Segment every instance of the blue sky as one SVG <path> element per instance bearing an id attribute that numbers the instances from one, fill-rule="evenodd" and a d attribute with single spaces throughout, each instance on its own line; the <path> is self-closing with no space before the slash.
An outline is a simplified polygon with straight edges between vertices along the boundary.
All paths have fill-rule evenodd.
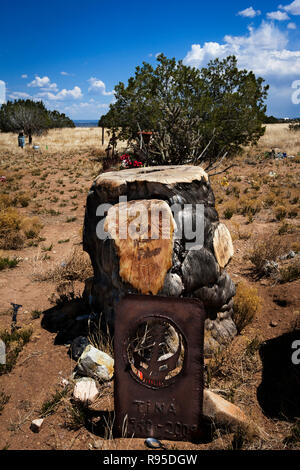
<path id="1" fill-rule="evenodd" d="M 190 0 L 185 1 L 153 0 L 149 2 L 133 1 L 85 0 L 20 1 L 1 2 L 0 9 L 1 26 L 0 33 L 0 101 L 4 82 L 6 86 L 6 99 L 29 98 L 42 99 L 47 107 L 64 112 L 74 119 L 97 119 L 108 110 L 108 105 L 114 99 L 113 88 L 120 81 L 125 82 L 134 73 L 135 67 L 145 61 L 155 64 L 155 54 L 162 52 L 169 57 L 183 60 L 186 64 L 198 67 L 205 66 L 210 59 L 236 54 L 241 68 L 251 69 L 270 84 L 268 104 L 268 114 L 284 117 L 300 117 L 300 102 L 296 88 L 300 85 L 300 0 L 280 3 L 275 1 L 215 1 L 205 2 Z"/>

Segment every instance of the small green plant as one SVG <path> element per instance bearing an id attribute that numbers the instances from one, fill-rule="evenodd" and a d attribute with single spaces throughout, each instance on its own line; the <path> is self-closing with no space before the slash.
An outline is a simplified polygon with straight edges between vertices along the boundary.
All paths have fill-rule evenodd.
<path id="1" fill-rule="evenodd" d="M 54 413 L 57 407 L 63 398 L 67 396 L 69 389 L 70 388 L 66 387 L 62 390 L 56 390 L 52 397 L 48 400 L 47 400 L 43 403 L 40 411 L 40 415 L 41 417 L 45 417 L 50 415 Z"/>
<path id="2" fill-rule="evenodd" d="M 6 395 L 4 391 L 0 391 L 0 416 L 5 406 L 9 401 L 10 397 L 9 395 Z"/>
<path id="3" fill-rule="evenodd" d="M 5 330 L 0 331 L 0 337 L 4 342 L 6 346 L 6 364 L 0 364 L 0 375 L 11 372 L 17 361 L 17 359 L 24 346 L 29 342 L 32 335 L 33 330 L 30 328 L 25 329 L 16 330 L 9 332 Z"/>
<path id="4" fill-rule="evenodd" d="M 283 235 L 289 233 L 289 234 L 294 233 L 295 229 L 293 226 L 293 225 L 286 223 L 288 222 L 283 222 L 281 226 L 279 227 L 278 232 L 279 235 Z"/>
<path id="5" fill-rule="evenodd" d="M 274 210 L 274 212 L 276 220 L 281 221 L 286 217 L 287 213 L 286 208 L 283 206 L 277 206 Z"/>
<path id="6" fill-rule="evenodd" d="M 45 213 L 49 214 L 51 216 L 57 216 L 61 214 L 62 213 L 53 209 L 45 209 Z"/>
<path id="7" fill-rule="evenodd" d="M 62 240 L 60 240 L 59 239 L 58 244 L 61 244 L 66 243 L 70 241 L 70 239 L 66 239 Z"/>
<path id="8" fill-rule="evenodd" d="M 11 269 L 15 267 L 19 264 L 19 260 L 15 258 L 12 259 L 8 257 L 1 257 L 0 255 L 0 271 L 9 268 L 7 269 Z"/>
<path id="9" fill-rule="evenodd" d="M 288 213 L 288 217 L 291 218 L 296 218 L 298 215 L 298 211 L 294 209 L 295 210 L 290 210 Z"/>
<path id="10" fill-rule="evenodd" d="M 42 314 L 42 311 L 38 310 L 33 310 L 31 313 L 31 317 L 33 320 L 38 319 L 39 319 Z"/>
<path id="11" fill-rule="evenodd" d="M 81 403 L 74 401 L 73 400 L 67 410 L 67 417 L 65 422 L 65 426 L 67 429 L 74 430 L 78 430 L 84 426 L 86 422 L 86 417 L 87 409 L 85 405 Z"/>
<path id="12" fill-rule="evenodd" d="M 52 251 L 53 246 L 52 242 L 48 247 L 45 247 L 45 246 L 40 249 L 44 252 L 48 252 Z"/>
<path id="13" fill-rule="evenodd" d="M 73 222 L 77 220 L 77 217 L 68 217 L 66 221 L 68 223 Z"/>
<path id="14" fill-rule="evenodd" d="M 228 207 L 224 210 L 224 218 L 228 220 L 229 220 L 233 217 L 234 213 L 234 210 L 232 208 Z"/>

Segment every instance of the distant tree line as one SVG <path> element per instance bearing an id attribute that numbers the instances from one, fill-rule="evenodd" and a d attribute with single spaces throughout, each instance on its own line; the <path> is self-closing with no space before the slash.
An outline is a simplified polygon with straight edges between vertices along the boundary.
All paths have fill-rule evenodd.
<path id="1" fill-rule="evenodd" d="M 268 124 L 285 123 L 291 123 L 291 124 L 300 122 L 300 118 L 277 118 L 273 116 L 265 116 L 264 123 L 264 124 Z"/>
<path id="2" fill-rule="evenodd" d="M 21 100 L 9 101 L 1 106 L 0 111 L 0 130 L 3 132 L 19 132 L 23 131 L 29 138 L 29 142 L 31 143 L 32 135 L 40 135 L 46 132 L 50 129 L 56 128 L 75 127 L 74 122 L 63 113 L 60 113 L 55 110 L 53 111 L 47 110 L 43 102 L 41 101 Z"/>

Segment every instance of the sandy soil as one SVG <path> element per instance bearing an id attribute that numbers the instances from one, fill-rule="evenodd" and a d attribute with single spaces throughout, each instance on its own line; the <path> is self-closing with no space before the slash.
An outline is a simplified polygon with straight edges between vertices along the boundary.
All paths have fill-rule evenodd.
<path id="1" fill-rule="evenodd" d="M 56 390 L 63 390 L 60 380 L 69 378 L 75 365 L 67 353 L 68 346 L 55 344 L 55 334 L 41 328 L 41 318 L 32 319 L 32 311 L 44 312 L 52 306 L 51 299 L 57 288 L 56 280 L 39 281 L 39 276 L 49 272 L 69 258 L 75 248 L 81 248 L 81 235 L 86 197 L 94 177 L 101 171 L 101 156 L 103 149 L 83 145 L 76 151 L 76 141 L 72 149 L 60 151 L 56 148 L 35 152 L 28 150 L 23 153 L 13 148 L 15 136 L 10 136 L 11 141 L 0 133 L 0 175 L 13 178 L 11 182 L 1 184 L 0 190 L 10 195 L 23 191 L 29 194 L 29 204 L 25 207 L 16 206 L 22 217 L 38 217 L 44 225 L 39 235 L 42 239 L 36 246 L 28 246 L 28 239 L 23 248 L 15 250 L 3 250 L 0 256 L 21 257 L 17 267 L 0 271 L 0 330 L 9 329 L 11 320 L 10 301 L 22 304 L 18 319 L 18 326 L 33 328 L 32 336 L 19 355 L 16 365 L 10 373 L 0 376 L 0 392 L 4 391 L 10 398 L 0 414 L 0 449 L 146 449 L 142 439 L 109 439 L 109 425 L 91 427 L 81 426 L 74 429 L 68 424 L 71 412 L 69 395 L 64 396 L 51 415 L 47 416 L 39 434 L 32 433 L 29 428 L 31 421 L 40 415 L 42 405 L 53 396 Z M 238 372 L 240 378 L 237 383 L 234 376 L 213 376 L 211 386 L 233 396 L 233 401 L 251 416 L 264 432 L 265 436 L 245 444 L 243 448 L 281 449 L 289 446 L 283 441 L 291 432 L 293 421 L 266 416 L 257 398 L 257 389 L 261 383 L 263 366 L 257 349 L 250 362 L 245 359 L 245 351 L 252 339 L 259 338 L 260 343 L 279 337 L 290 330 L 300 310 L 300 279 L 283 284 L 268 278 L 257 279 L 254 275 L 251 262 L 245 258 L 259 239 L 270 233 L 276 233 L 285 221 L 293 233 L 285 233 L 281 235 L 283 243 L 287 243 L 290 250 L 299 240 L 299 217 L 285 215 L 285 220 L 278 221 L 274 215 L 274 206 L 283 205 L 289 210 L 299 210 L 299 203 L 291 203 L 299 194 L 299 183 L 300 165 L 292 160 L 282 162 L 265 159 L 258 162 L 258 156 L 276 146 L 285 151 L 283 137 L 277 138 L 273 127 L 269 126 L 267 135 L 258 147 L 247 151 L 238 160 L 238 165 L 227 172 L 224 184 L 224 174 L 212 177 L 219 215 L 234 236 L 235 256 L 228 269 L 235 283 L 242 281 L 256 287 L 263 306 L 255 318 L 231 344 L 222 359 L 225 369 L 229 354 L 233 362 L 232 369 Z M 217 431 L 210 443 L 198 445 L 178 442 L 164 442 L 169 449 L 229 449 L 233 436 Z M 236 213 L 229 219 L 225 219 L 224 212 L 231 204 L 239 204 L 246 197 L 261 204 L 261 210 L 251 218 Z M 95 422 L 103 420 L 104 412 L 113 409 L 112 383 L 105 388 L 95 407 Z M 274 205 L 267 208 L 263 201 L 270 191 L 276 200 Z M 84 283 L 76 282 L 77 292 L 82 292 Z M 276 172 L 276 178 L 269 176 L 271 171 Z M 239 189 L 235 193 L 228 190 L 234 187 Z M 299 448 L 299 443 L 294 443 L 291 448 Z M 297 149 L 295 138 L 293 152 Z"/>

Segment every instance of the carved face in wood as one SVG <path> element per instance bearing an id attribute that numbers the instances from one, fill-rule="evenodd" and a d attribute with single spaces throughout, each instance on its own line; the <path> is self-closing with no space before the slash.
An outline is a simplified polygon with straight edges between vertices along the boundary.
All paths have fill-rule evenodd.
<path id="1" fill-rule="evenodd" d="M 172 265 L 173 241 L 173 234 L 175 227 L 175 222 L 170 208 L 166 202 L 159 200 L 143 200 L 141 201 L 131 201 L 127 203 L 120 203 L 113 206 L 108 212 L 105 223 L 104 228 L 114 240 L 118 252 L 120 263 L 120 268 L 119 273 L 121 278 L 133 286 L 143 294 L 147 294 L 151 293 L 155 296 L 163 286 L 166 274 Z"/>

